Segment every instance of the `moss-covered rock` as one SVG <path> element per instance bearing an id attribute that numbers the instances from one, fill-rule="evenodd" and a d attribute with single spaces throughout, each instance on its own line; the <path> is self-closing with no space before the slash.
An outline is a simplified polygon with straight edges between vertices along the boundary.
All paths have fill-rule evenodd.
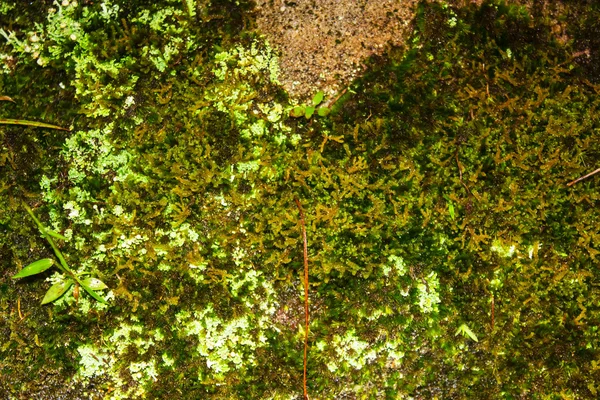
<path id="1" fill-rule="evenodd" d="M 277 83 L 277 54 L 252 28 L 249 4 L 225 1 L 103 2 L 65 1 L 46 5 L 43 12 L 25 7 L 10 15 L 0 49 L 0 92 L 16 102 L 1 102 L 0 117 L 36 119 L 73 127 L 69 133 L 0 125 L 0 331 L 3 336 L 0 355 L 0 393 L 9 398 L 198 398 L 301 398 L 304 335 L 302 234 L 295 199 L 304 205 L 308 230 L 311 316 L 308 368 L 309 393 L 316 398 L 559 398 L 592 398 L 597 395 L 598 322 L 598 179 L 593 176 L 570 187 L 565 184 L 598 168 L 600 149 L 599 90 L 592 67 L 578 54 L 595 22 L 572 21 L 583 10 L 598 17 L 598 7 L 565 3 L 562 12 L 574 39 L 560 43 L 544 13 L 497 1 L 461 8 L 442 3 L 420 4 L 410 46 L 370 60 L 368 71 L 333 106 L 330 116 L 308 120 L 288 118 L 291 105 Z M 32 204 L 45 223 L 68 239 L 59 243 L 70 264 L 107 282 L 108 308 L 70 290 L 52 306 L 38 305 L 51 273 L 16 282 L 9 279 L 20 267 L 51 254 L 19 202 Z"/>

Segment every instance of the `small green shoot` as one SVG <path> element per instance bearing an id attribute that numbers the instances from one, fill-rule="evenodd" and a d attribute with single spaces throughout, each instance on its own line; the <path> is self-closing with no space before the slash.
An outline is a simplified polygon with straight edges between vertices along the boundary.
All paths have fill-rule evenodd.
<path id="1" fill-rule="evenodd" d="M 36 127 L 54 129 L 61 130 L 70 131 L 70 129 L 65 128 L 50 124 L 40 122 L 24 120 L 0 118 L 0 124 L 5 124 L 20 125 Z M 11 98 L 7 96 L 0 95 L 0 101 L 10 101 L 14 103 L 15 101 Z"/>
<path id="2" fill-rule="evenodd" d="M 322 91 L 320 91 L 316 93 L 313 98 L 312 101 L 313 106 L 316 106 L 322 102 L 324 98 L 324 92 Z"/>
<path id="3" fill-rule="evenodd" d="M 324 91 L 319 91 L 314 95 L 310 105 L 305 105 L 295 106 L 290 112 L 290 116 L 296 118 L 304 116 L 306 119 L 310 119 L 316 111 L 319 116 L 323 117 L 327 116 L 330 112 L 330 108 L 325 106 L 317 108 L 318 105 L 321 104 L 324 98 Z"/>
<path id="4" fill-rule="evenodd" d="M 449 214 L 452 220 L 456 219 L 455 218 L 455 212 L 453 203 L 449 199 L 448 204 L 448 208 Z"/>
<path id="5" fill-rule="evenodd" d="M 445 200 L 446 198 L 448 210 L 449 215 L 452 220 L 455 220 L 455 210 L 453 201 L 451 200 L 449 196 L 445 195 L 444 196 Z"/>
<path id="6" fill-rule="evenodd" d="M 63 295 L 75 284 L 81 286 L 92 297 L 96 300 L 102 303 L 106 303 L 105 299 L 99 295 L 96 291 L 108 288 L 102 281 L 96 278 L 90 277 L 83 279 L 78 276 L 68 265 L 64 256 L 52 239 L 52 237 L 66 241 L 65 237 L 57 233 L 46 228 L 27 205 L 23 203 L 25 209 L 36 223 L 42 236 L 50 245 L 59 261 L 57 265 L 55 260 L 50 258 L 41 259 L 28 265 L 11 278 L 16 279 L 26 277 L 41 273 L 46 270 L 55 265 L 67 276 L 59 282 L 52 285 L 45 295 L 41 304 L 46 304 L 54 301 L 58 299 Z"/>
<path id="7" fill-rule="evenodd" d="M 20 125 L 36 127 L 54 129 L 61 130 L 70 131 L 70 129 L 61 127 L 54 125 L 40 122 L 24 120 L 10 119 L 0 118 L 0 124 L 7 124 Z"/>
<path id="8" fill-rule="evenodd" d="M 469 337 L 476 342 L 478 342 L 478 338 L 466 324 L 462 324 L 457 330 L 455 333 L 455 336 L 461 334 L 465 337 Z"/>

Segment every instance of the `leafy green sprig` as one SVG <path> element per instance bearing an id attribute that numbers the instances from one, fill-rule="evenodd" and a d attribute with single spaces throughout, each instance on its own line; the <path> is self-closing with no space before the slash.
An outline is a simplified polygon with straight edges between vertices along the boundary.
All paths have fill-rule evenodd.
<path id="1" fill-rule="evenodd" d="M 303 116 L 307 119 L 310 119 L 316 111 L 319 116 L 323 117 L 327 116 L 330 112 L 330 108 L 326 106 L 322 106 L 317 109 L 317 106 L 323 101 L 324 97 L 324 92 L 319 90 L 314 96 L 310 105 L 299 105 L 294 107 L 290 112 L 290 116 L 297 118 Z"/>
<path id="2" fill-rule="evenodd" d="M 456 336 L 460 334 L 465 337 L 469 337 L 470 338 L 476 342 L 478 342 L 478 338 L 477 337 L 473 332 L 466 324 L 461 324 L 457 330 L 456 329 L 455 336 Z"/>
<path id="3" fill-rule="evenodd" d="M 100 302 L 106 304 L 106 300 L 95 291 L 102 290 L 108 287 L 100 280 L 94 277 L 82 278 L 69 267 L 64 256 L 55 243 L 52 237 L 63 240 L 67 240 L 64 236 L 45 227 L 37 218 L 29 207 L 24 203 L 22 204 L 37 225 L 43 238 L 49 243 L 60 263 L 56 264 L 54 259 L 50 258 L 41 259 L 28 265 L 11 278 L 15 279 L 26 277 L 41 273 L 54 265 L 56 265 L 67 277 L 59 282 L 52 285 L 43 298 L 41 304 L 46 304 L 57 300 L 63 295 L 75 284 L 77 289 L 80 285 L 91 297 Z"/>

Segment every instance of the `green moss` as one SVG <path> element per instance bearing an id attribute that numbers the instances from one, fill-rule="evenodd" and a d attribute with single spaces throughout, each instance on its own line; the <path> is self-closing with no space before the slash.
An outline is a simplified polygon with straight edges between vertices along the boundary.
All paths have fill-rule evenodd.
<path id="1" fill-rule="evenodd" d="M 593 170 L 598 163 L 599 103 L 591 67 L 571 54 L 586 42 L 586 22 L 570 22 L 576 41 L 558 44 L 542 16 L 495 0 L 463 8 L 440 4 L 420 4 L 410 48 L 392 50 L 368 62 L 368 70 L 326 116 L 309 122 L 287 118 L 288 99 L 277 83 L 277 57 L 263 38 L 240 30 L 251 19 L 246 7 L 233 2 L 171 1 L 158 4 L 113 1 L 60 6 L 35 14 L 25 6 L 0 48 L 0 92 L 18 103 L 3 102 L 0 114 L 75 126 L 70 134 L 2 126 L 0 132 L 0 258 L 4 275 L 0 289 L 0 329 L 9 339 L 0 349 L 1 390 L 15 397 L 35 397 L 44 390 L 36 377 L 43 375 L 58 397 L 87 392 L 91 398 L 174 397 L 184 393 L 191 398 L 290 398 L 301 393 L 303 324 L 302 244 L 295 199 L 304 204 L 309 244 L 311 320 L 308 381 L 311 397 L 434 398 L 595 396 L 598 350 L 597 327 L 598 185 L 594 177 L 567 188 L 566 183 Z M 49 254 L 18 206 L 21 199 L 40 204 L 49 226 L 70 238 L 68 262 L 97 275 L 113 289 L 108 308 L 95 308 L 83 299 L 63 301 L 49 309 L 37 306 L 44 277 L 19 285 L 7 279 L 22 265 Z M 454 334 L 463 324 L 477 334 L 478 342 Z M 571 20 L 583 8 L 565 3 L 564 17 Z M 27 318 L 19 319 L 16 301 Z"/>

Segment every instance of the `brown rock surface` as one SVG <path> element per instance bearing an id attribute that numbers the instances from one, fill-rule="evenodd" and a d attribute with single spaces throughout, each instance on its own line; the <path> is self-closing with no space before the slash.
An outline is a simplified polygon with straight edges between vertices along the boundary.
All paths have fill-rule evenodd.
<path id="1" fill-rule="evenodd" d="M 329 96 L 333 96 L 364 71 L 363 61 L 372 54 L 381 54 L 390 45 L 401 46 L 411 33 L 410 24 L 416 13 L 417 0 L 292 0 L 256 0 L 257 27 L 259 32 L 265 35 L 280 56 L 280 82 L 292 97 L 303 101 L 308 99 L 319 90 L 324 90 Z M 564 42 L 568 40 L 556 18 L 563 10 L 559 2 L 528 0 L 508 0 L 508 2 L 524 5 L 531 11 L 536 8 L 549 17 L 558 40 Z M 452 0 L 448 2 L 455 6 L 480 5 L 483 0 Z"/>
<path id="2" fill-rule="evenodd" d="M 256 8 L 258 29 L 280 53 L 280 81 L 292 97 L 305 99 L 321 89 L 331 96 L 363 71 L 362 61 L 372 54 L 381 53 L 387 45 L 401 45 L 409 32 L 409 24 L 413 17 L 417 1 L 413 0 L 348 1 L 332 0 L 297 0 L 293 1 L 273 0 L 256 0 Z"/>

